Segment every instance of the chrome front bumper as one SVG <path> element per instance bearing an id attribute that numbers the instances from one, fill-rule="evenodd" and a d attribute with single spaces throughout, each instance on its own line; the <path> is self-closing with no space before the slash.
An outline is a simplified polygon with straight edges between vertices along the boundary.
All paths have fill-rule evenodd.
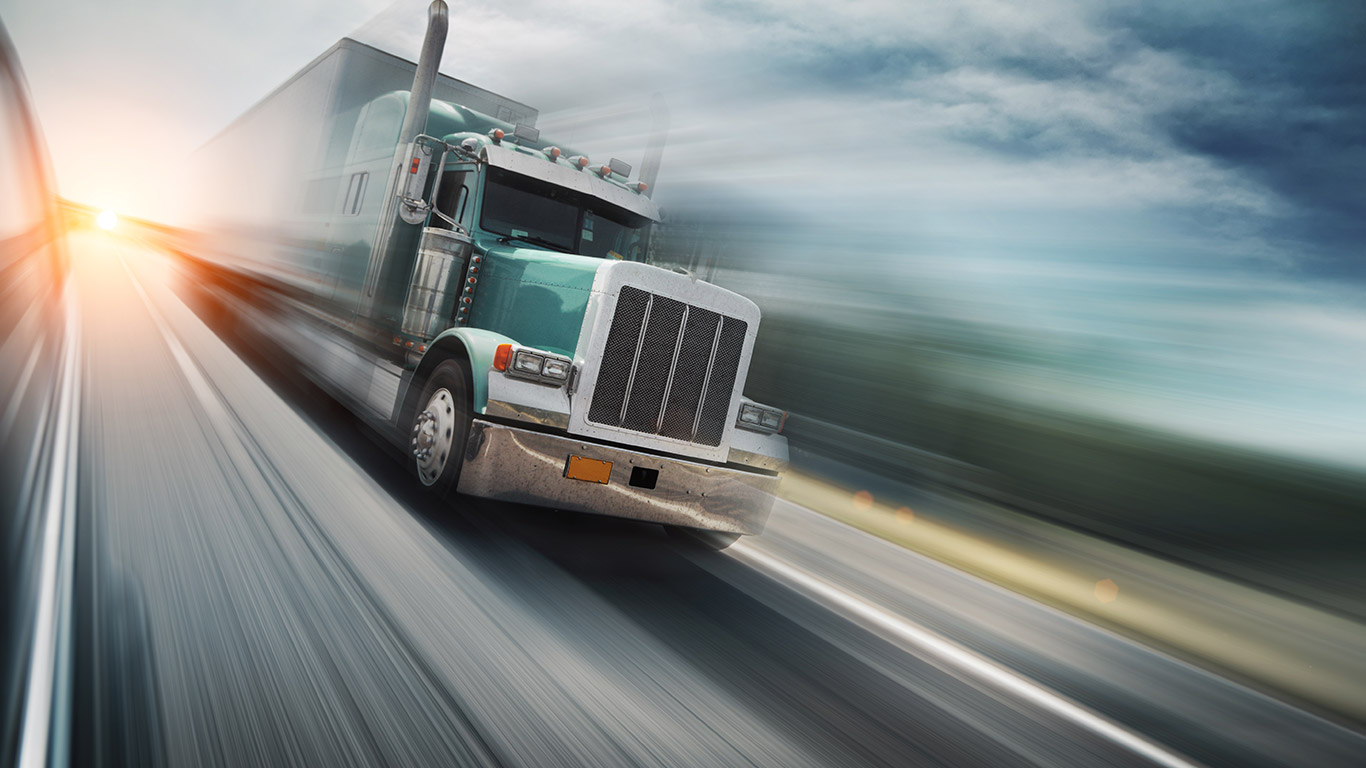
<path id="1" fill-rule="evenodd" d="M 769 515 L 780 477 L 639 453 L 585 440 L 503 426 L 476 419 L 472 422 L 458 490 L 468 495 L 666 524 L 753 535 L 761 532 Z M 569 455 L 613 462 L 607 485 L 566 478 L 565 471 Z M 630 486 L 632 471 L 636 466 L 659 471 L 655 489 Z"/>

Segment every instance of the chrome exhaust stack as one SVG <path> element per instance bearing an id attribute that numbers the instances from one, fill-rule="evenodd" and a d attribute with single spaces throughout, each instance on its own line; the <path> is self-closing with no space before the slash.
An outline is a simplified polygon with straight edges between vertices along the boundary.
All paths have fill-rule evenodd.
<path id="1" fill-rule="evenodd" d="M 380 229 L 372 245 L 361 309 L 363 314 L 372 316 L 376 310 L 377 290 L 385 269 L 396 228 L 403 222 L 414 224 L 421 221 L 427 212 L 404 205 L 405 187 L 418 188 L 418 199 L 431 169 L 431 152 L 420 153 L 420 148 L 414 141 L 425 132 L 433 92 L 448 31 L 449 10 L 445 0 L 433 0 L 428 10 L 428 25 L 417 63 L 407 108 L 400 132 L 383 206 L 379 216 Z M 412 165 L 414 160 L 420 160 L 420 167 Z"/>
<path id="2" fill-rule="evenodd" d="M 448 7 L 444 0 L 434 0 L 429 7 L 429 17 L 427 30 L 417 62 L 417 67 L 410 93 L 410 98 L 399 138 L 400 145 L 406 147 L 419 135 L 425 131 L 433 91 L 446 39 L 448 27 Z"/>

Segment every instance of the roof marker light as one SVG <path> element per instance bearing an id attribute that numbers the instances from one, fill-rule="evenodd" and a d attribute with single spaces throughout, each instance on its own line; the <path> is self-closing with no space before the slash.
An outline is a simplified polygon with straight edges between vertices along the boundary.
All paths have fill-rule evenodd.
<path id="1" fill-rule="evenodd" d="M 632 185 L 632 189 L 639 194 L 644 193 L 648 189 L 648 185 L 644 182 L 638 182 Z"/>
<path id="2" fill-rule="evenodd" d="M 587 167 L 590 162 L 588 157 L 580 155 L 569 157 L 569 163 L 581 170 Z"/>
<path id="3" fill-rule="evenodd" d="M 544 149 L 542 151 L 550 160 L 555 161 L 561 156 L 562 152 L 558 147 L 551 146 Z"/>
<path id="4" fill-rule="evenodd" d="M 504 131 L 497 128 L 489 130 L 488 134 L 494 143 L 500 143 L 505 135 Z"/>
<path id="5" fill-rule="evenodd" d="M 607 165 L 603 165 L 598 168 L 597 172 L 601 177 L 605 178 L 609 177 L 611 173 L 611 168 Z"/>

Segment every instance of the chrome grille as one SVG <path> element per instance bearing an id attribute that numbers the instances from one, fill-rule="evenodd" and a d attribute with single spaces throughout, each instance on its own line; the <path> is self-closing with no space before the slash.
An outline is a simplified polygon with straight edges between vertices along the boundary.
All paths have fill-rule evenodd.
<path id="1" fill-rule="evenodd" d="M 716 447 L 723 437 L 748 325 L 745 321 L 628 286 L 621 288 L 605 347 L 587 419 L 594 423 Z"/>

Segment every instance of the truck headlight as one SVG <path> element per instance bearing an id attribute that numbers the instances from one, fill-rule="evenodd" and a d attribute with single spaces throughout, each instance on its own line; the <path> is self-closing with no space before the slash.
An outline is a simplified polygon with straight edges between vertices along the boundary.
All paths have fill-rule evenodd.
<path id="1" fill-rule="evenodd" d="M 543 377 L 562 381 L 568 378 L 571 365 L 571 361 L 561 358 L 545 357 L 540 373 Z"/>
<path id="2" fill-rule="evenodd" d="M 538 376 L 541 372 L 544 359 L 542 355 L 526 350 L 520 350 L 515 353 L 513 360 L 512 371 L 520 374 Z"/>
<path id="3" fill-rule="evenodd" d="M 531 380 L 538 383 L 562 387 L 568 379 L 574 365 L 569 358 L 542 351 L 517 347 L 511 344 L 503 344 L 498 347 L 493 363 L 493 368 L 510 376 Z"/>
<path id="4" fill-rule="evenodd" d="M 768 433 L 777 433 L 781 431 L 786 415 L 784 411 L 750 403 L 742 403 L 735 426 L 753 431 Z"/>

